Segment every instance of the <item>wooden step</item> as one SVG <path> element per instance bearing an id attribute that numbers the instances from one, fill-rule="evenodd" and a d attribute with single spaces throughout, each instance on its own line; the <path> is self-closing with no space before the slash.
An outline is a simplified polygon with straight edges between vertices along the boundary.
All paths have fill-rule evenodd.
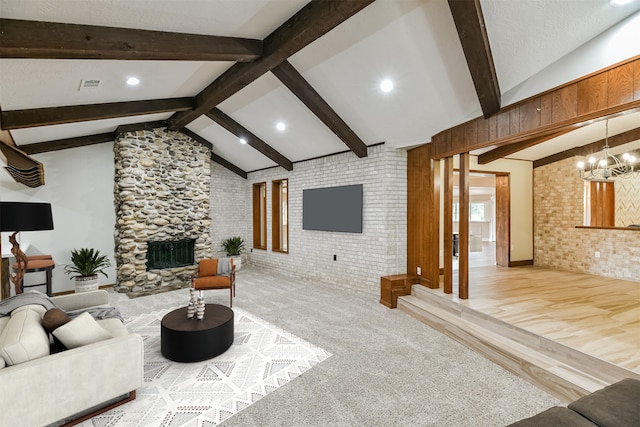
<path id="1" fill-rule="evenodd" d="M 640 376 L 631 371 L 593 357 L 479 312 L 438 295 L 437 291 L 427 289 L 421 286 L 413 286 L 412 295 L 398 298 L 398 308 L 458 341 L 508 370 L 568 403 L 623 378 Z"/>

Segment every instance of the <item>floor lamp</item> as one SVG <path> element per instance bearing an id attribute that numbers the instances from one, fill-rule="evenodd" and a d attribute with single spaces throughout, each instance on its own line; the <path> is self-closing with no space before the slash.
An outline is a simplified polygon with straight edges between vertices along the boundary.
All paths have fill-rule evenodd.
<path id="1" fill-rule="evenodd" d="M 11 252 L 16 259 L 18 266 L 15 275 L 10 275 L 10 278 L 14 285 L 17 294 L 20 290 L 20 284 L 27 268 L 28 261 L 26 256 L 20 248 L 18 243 L 15 237 L 18 232 L 27 231 L 53 230 L 53 223 L 50 203 L 14 202 L 0 202 L 0 231 L 9 232 L 13 232 L 9 238 L 12 245 Z M 0 253 L 1 251 L 1 238 L 0 240 Z"/>

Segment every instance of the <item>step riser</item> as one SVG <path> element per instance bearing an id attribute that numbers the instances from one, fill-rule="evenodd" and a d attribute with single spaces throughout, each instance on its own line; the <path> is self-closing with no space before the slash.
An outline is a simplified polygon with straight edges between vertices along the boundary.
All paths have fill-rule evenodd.
<path id="1" fill-rule="evenodd" d="M 443 320 L 439 317 L 433 315 L 405 301 L 398 299 L 398 308 L 442 333 L 463 344 L 511 372 L 525 379 L 538 387 L 568 403 L 573 401 L 589 393 L 591 391 L 580 387 L 551 372 L 540 366 L 518 357 L 510 352 Z"/>
<path id="2" fill-rule="evenodd" d="M 462 319 L 505 337 L 571 366 L 578 366 L 579 370 L 604 381 L 608 384 L 613 383 L 627 377 L 635 377 L 640 379 L 640 376 L 628 370 L 589 355 L 572 349 L 562 344 L 535 334 L 457 303 L 418 286 L 413 286 L 412 295 L 424 302 L 434 306 Z M 400 299 L 397 306 L 400 307 Z"/>

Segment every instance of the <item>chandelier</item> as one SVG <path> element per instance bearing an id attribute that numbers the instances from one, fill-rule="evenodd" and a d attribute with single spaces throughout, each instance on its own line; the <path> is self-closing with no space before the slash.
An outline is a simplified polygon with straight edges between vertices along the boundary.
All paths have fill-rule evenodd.
<path id="1" fill-rule="evenodd" d="M 577 166 L 579 170 L 580 176 L 584 181 L 605 181 L 619 177 L 624 178 L 629 177 L 634 170 L 634 165 L 636 161 L 636 157 L 627 153 L 623 154 L 621 159 L 609 153 L 608 136 L 608 119 L 606 125 L 605 145 L 602 152 L 589 157 L 586 164 L 582 161 L 578 162 Z"/>

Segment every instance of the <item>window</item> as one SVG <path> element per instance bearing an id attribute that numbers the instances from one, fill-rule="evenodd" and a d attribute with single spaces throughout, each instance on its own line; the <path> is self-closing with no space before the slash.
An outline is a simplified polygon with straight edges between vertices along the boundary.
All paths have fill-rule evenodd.
<path id="1" fill-rule="evenodd" d="M 287 253 L 288 251 L 288 179 L 283 179 L 272 182 L 272 250 Z"/>
<path id="2" fill-rule="evenodd" d="M 485 203 L 483 202 L 474 202 L 470 203 L 470 221 L 485 221 Z"/>
<path id="3" fill-rule="evenodd" d="M 257 249 L 266 249 L 267 245 L 266 226 L 266 183 L 257 183 L 253 184 L 253 247 Z"/>
<path id="4" fill-rule="evenodd" d="M 486 221 L 485 202 L 470 202 L 470 221 Z M 454 223 L 460 221 L 460 206 L 458 202 L 454 202 L 452 208 L 452 214 Z"/>

